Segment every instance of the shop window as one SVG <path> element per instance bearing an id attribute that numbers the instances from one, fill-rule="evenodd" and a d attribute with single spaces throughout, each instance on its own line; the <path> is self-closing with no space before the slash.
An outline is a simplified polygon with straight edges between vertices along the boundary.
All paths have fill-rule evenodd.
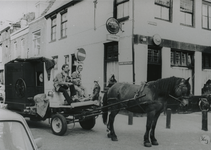
<path id="1" fill-rule="evenodd" d="M 177 50 L 179 51 L 175 50 L 172 50 L 171 53 L 171 66 L 175 66 L 186 67 L 192 67 L 193 62 L 192 61 L 193 57 L 193 53 L 185 51 L 181 51 Z"/>
<path id="2" fill-rule="evenodd" d="M 63 38 L 67 36 L 67 10 L 66 10 L 62 12 L 61 13 L 61 38 Z"/>
<path id="3" fill-rule="evenodd" d="M 202 28 L 207 29 L 209 29 L 210 31 L 211 27 L 211 0 L 210 2 L 204 1 L 203 0 L 202 9 Z"/>
<path id="4" fill-rule="evenodd" d="M 202 68 L 205 69 L 211 69 L 211 54 L 203 53 L 202 56 Z"/>
<path id="5" fill-rule="evenodd" d="M 56 39 L 56 16 L 55 16 L 51 18 L 51 41 L 55 41 Z"/>
<path id="6" fill-rule="evenodd" d="M 155 0 L 155 18 L 158 19 L 166 20 L 167 21 L 171 21 L 171 17 L 172 5 L 171 0 Z"/>
<path id="7" fill-rule="evenodd" d="M 180 0 L 180 7 L 181 19 L 181 23 L 182 25 L 193 26 L 193 22 L 194 10 L 194 1 L 192 0 Z"/>
<path id="8" fill-rule="evenodd" d="M 148 64 L 161 64 L 161 53 L 160 49 L 148 49 Z"/>
<path id="9" fill-rule="evenodd" d="M 122 22 L 120 21 L 124 21 L 128 19 L 129 17 L 129 0 L 114 0 L 114 19 L 115 17 L 118 21 Z"/>

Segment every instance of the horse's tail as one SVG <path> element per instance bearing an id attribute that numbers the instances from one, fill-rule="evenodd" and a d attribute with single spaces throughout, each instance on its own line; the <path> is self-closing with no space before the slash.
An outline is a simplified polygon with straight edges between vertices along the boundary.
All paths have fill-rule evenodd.
<path id="1" fill-rule="evenodd" d="M 106 106 L 104 107 L 106 108 L 102 108 L 102 114 L 103 122 L 106 126 L 107 122 L 108 110 L 108 107 L 106 107 L 108 105 L 107 100 L 107 92 L 106 92 L 103 97 L 103 107 Z"/>

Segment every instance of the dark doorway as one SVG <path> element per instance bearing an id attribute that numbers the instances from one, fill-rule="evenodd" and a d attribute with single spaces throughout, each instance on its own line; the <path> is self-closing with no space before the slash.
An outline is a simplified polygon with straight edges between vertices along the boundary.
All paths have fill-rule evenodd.
<path id="1" fill-rule="evenodd" d="M 159 48 L 149 47 L 148 50 L 148 59 L 147 74 L 147 81 L 153 81 L 161 78 L 161 69 L 162 71 L 161 64 L 161 49 Z"/>
<path id="2" fill-rule="evenodd" d="M 118 81 L 119 73 L 118 54 L 119 56 L 118 47 L 118 42 L 108 42 L 110 43 L 105 43 L 104 46 L 104 88 L 107 85 L 108 81 L 108 79 L 112 76 L 110 75 L 114 74 L 117 81 Z"/>

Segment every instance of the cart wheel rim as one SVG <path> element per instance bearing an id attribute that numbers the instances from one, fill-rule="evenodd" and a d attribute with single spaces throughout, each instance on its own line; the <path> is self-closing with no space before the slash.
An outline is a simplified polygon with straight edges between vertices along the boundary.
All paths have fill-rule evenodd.
<path id="1" fill-rule="evenodd" d="M 54 132 L 59 133 L 62 129 L 62 121 L 58 118 L 54 118 L 52 121 L 52 127 L 54 131 Z"/>

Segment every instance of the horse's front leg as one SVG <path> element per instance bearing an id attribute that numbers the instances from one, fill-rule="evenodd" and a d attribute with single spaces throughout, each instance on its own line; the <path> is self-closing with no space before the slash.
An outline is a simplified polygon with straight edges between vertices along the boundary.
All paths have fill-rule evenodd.
<path id="1" fill-rule="evenodd" d="M 152 145 L 149 139 L 149 135 L 152 125 L 153 119 L 154 121 L 155 112 L 153 111 L 150 112 L 149 113 L 148 111 L 147 116 L 146 131 L 144 137 L 144 146 L 147 147 L 151 147 Z"/>
<path id="2" fill-rule="evenodd" d="M 159 145 L 156 138 L 155 137 L 155 130 L 158 118 L 159 118 L 160 114 L 160 112 L 159 112 L 155 115 L 154 120 L 152 123 L 152 126 L 150 134 L 150 137 L 152 145 Z"/>
<path id="3" fill-rule="evenodd" d="M 112 141 L 118 141 L 118 139 L 115 133 L 114 128 L 114 121 L 115 117 L 118 113 L 120 111 L 112 111 L 109 116 L 109 121 L 107 125 L 108 131 L 109 129 L 108 137 L 111 138 Z"/>

